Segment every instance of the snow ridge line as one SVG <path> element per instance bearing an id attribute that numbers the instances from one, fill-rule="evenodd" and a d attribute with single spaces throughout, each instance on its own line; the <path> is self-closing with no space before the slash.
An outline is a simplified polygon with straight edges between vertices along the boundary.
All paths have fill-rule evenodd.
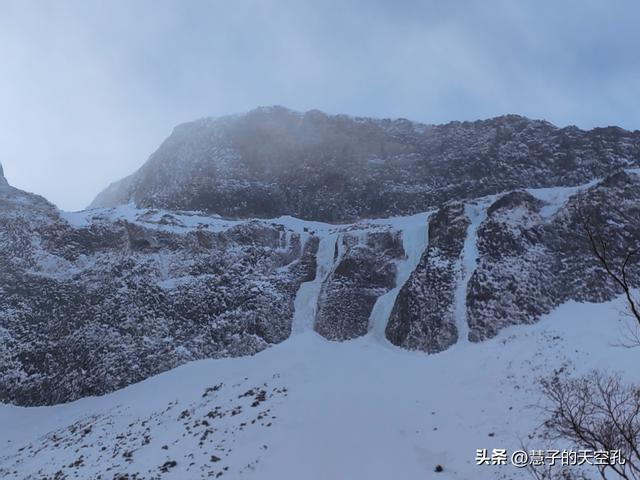
<path id="1" fill-rule="evenodd" d="M 209 231 L 223 231 L 236 225 L 255 221 L 282 225 L 300 233 L 303 227 L 322 230 L 331 227 L 349 228 L 350 224 L 331 225 L 323 222 L 304 220 L 286 215 L 273 218 L 246 218 L 240 219 L 224 218 L 217 215 L 196 211 L 175 211 L 162 209 L 140 208 L 136 207 L 134 203 L 130 203 L 112 207 L 91 208 L 75 212 L 60 211 L 61 216 L 72 226 L 76 228 L 86 227 L 93 220 L 113 221 L 121 219 L 147 227 L 181 233 L 188 232 L 197 227 L 205 228 Z M 603 177 L 596 177 L 588 182 L 573 186 L 536 187 L 528 188 L 515 188 L 491 195 L 496 198 L 515 191 L 522 190 L 549 204 L 543 212 L 543 216 L 550 217 L 565 204 L 569 198 L 603 181 Z M 184 226 L 167 225 L 157 222 L 159 218 L 166 214 L 174 216 L 185 224 Z M 374 224 L 388 224 L 390 220 L 411 218 L 416 215 L 367 220 Z M 640 175 L 640 167 L 621 169 L 630 174 Z M 139 218 L 152 211 L 156 212 L 149 218 Z M 486 197 L 479 197 L 470 201 L 478 201 Z M 0 176 L 0 186 L 3 180 Z"/>

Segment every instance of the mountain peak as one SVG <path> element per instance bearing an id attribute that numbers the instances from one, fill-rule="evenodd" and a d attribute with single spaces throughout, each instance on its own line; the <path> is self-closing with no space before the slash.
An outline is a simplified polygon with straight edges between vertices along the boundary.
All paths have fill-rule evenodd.
<path id="1" fill-rule="evenodd" d="M 427 125 L 403 119 L 386 119 L 327 114 L 318 110 L 299 112 L 280 106 L 267 106 L 242 114 L 203 119 L 178 126 L 172 134 L 137 172 L 100 193 L 91 207 L 110 207 L 131 203 L 140 207 L 203 211 L 233 218 L 272 218 L 284 215 L 313 220 L 335 222 L 418 213 L 456 199 L 483 196 L 520 188 L 578 185 L 617 169 L 636 164 L 640 139 L 623 130 L 582 131 L 562 130 L 547 122 L 516 115 L 509 115 L 471 122 L 453 122 L 443 125 Z M 603 147 L 593 148 L 595 141 Z"/>
<path id="2" fill-rule="evenodd" d="M 4 176 L 4 174 L 2 164 L 0 164 L 0 187 L 3 186 L 7 186 L 9 185 L 8 182 Z"/>

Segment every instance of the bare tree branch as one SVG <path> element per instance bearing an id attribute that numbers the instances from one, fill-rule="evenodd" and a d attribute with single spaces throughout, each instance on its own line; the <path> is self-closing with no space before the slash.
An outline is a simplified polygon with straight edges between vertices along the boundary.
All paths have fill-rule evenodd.
<path id="1" fill-rule="evenodd" d="M 623 479 L 640 480 L 640 387 L 624 385 L 619 376 L 610 376 L 597 371 L 586 377 L 575 379 L 562 379 L 556 376 L 549 380 L 542 380 L 542 391 L 550 402 L 546 410 L 548 416 L 545 426 L 547 435 L 551 438 L 571 440 L 578 448 L 593 451 L 620 451 L 625 464 L 610 463 L 596 466 L 601 478 L 606 479 L 608 473 L 614 474 Z M 544 471 L 540 470 L 531 475 L 535 478 L 563 478 L 558 472 Z"/>
<path id="2" fill-rule="evenodd" d="M 578 211 L 582 224 L 583 228 L 588 238 L 593 253 L 607 274 L 623 291 L 632 314 L 637 324 L 640 325 L 640 308 L 633 296 L 631 286 L 628 277 L 628 267 L 633 257 L 637 256 L 640 252 L 640 247 L 629 249 L 625 257 L 619 272 L 615 272 L 615 268 L 609 258 L 609 244 L 601 234 L 593 232 L 592 223 L 589 217 L 581 209 Z"/>

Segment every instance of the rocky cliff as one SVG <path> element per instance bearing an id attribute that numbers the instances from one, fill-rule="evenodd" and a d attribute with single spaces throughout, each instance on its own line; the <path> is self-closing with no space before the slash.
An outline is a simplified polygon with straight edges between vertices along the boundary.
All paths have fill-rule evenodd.
<path id="1" fill-rule="evenodd" d="M 344 341 L 368 335 L 406 349 L 437 353 L 459 342 L 486 340 L 510 325 L 529 324 L 568 300 L 605 301 L 619 293 L 593 259 L 581 225 L 585 217 L 608 239 L 612 258 L 621 258 L 640 236 L 640 178 L 634 166 L 638 160 L 638 134 L 611 128 L 584 132 L 511 116 L 481 122 L 426 126 L 403 121 L 361 119 L 310 112 L 301 114 L 278 108 L 180 126 L 136 174 L 104 191 L 94 202 L 102 207 L 72 214 L 61 212 L 43 198 L 10 187 L 0 173 L 0 401 L 26 405 L 52 404 L 112 391 L 195 359 L 253 354 L 297 333 L 312 329 L 329 340 Z M 341 225 L 276 215 L 288 213 L 311 219 L 354 220 Z M 638 284 L 635 258 L 630 271 L 633 284 Z M 246 216 L 276 218 L 256 220 Z"/>
<path id="2" fill-rule="evenodd" d="M 0 394 L 0 399 L 25 404 L 55 403 L 114 390 L 193 359 L 251 354 L 289 337 L 294 299 L 300 284 L 314 274 L 313 251 L 302 244 L 300 235 L 279 225 L 256 222 L 219 226 L 191 216 L 149 211 L 95 211 L 85 217 L 61 214 L 56 208 L 40 198 L 13 189 L 0 192 Z M 197 222 L 187 227 L 184 222 Z"/>
<path id="3" fill-rule="evenodd" d="M 475 122 L 454 122 L 444 125 L 425 125 L 404 120 L 383 120 L 324 114 L 316 110 L 300 114 L 281 107 L 260 108 L 243 115 L 200 120 L 178 126 L 171 135 L 135 174 L 111 186 L 94 200 L 92 207 L 109 207 L 132 202 L 140 207 L 197 210 L 238 218 L 289 215 L 307 219 L 336 222 L 422 212 L 450 201 L 481 197 L 515 189 L 578 185 L 621 168 L 637 166 L 640 155 L 640 132 L 630 132 L 614 127 L 583 131 L 574 127 L 558 128 L 547 122 L 511 115 Z"/>
<path id="4" fill-rule="evenodd" d="M 348 225 L 340 227 L 284 219 L 269 221 L 235 221 L 185 212 L 124 207 L 65 214 L 42 198 L 7 186 L 0 193 L 0 400 L 25 405 L 51 404 L 109 392 L 195 359 L 250 355 L 290 337 L 294 322 L 296 302 L 303 285 L 313 283 L 319 275 L 318 294 L 310 298 L 309 323 L 326 338 L 342 340 L 367 334 L 369 316 L 377 297 L 395 285 L 395 260 L 405 257 L 397 230 L 389 225 Z M 326 275 L 319 274 L 319 242 L 329 236 L 332 240 L 329 257 L 323 260 Z"/>
<path id="5" fill-rule="evenodd" d="M 602 180 L 572 188 L 518 190 L 462 204 L 458 202 L 446 205 L 431 217 L 429 245 L 416 269 L 400 292 L 386 329 L 388 339 L 398 346 L 434 353 L 446 349 L 458 341 L 481 341 L 495 336 L 501 329 L 512 325 L 532 323 L 568 300 L 599 302 L 609 300 L 621 293 L 606 275 L 594 257 L 582 224 L 587 220 L 592 229 L 607 240 L 609 258 L 618 273 L 629 249 L 637 245 L 640 234 L 640 177 L 636 171 L 620 171 Z M 629 277 L 632 284 L 639 285 L 638 258 L 633 258 L 629 267 Z"/>

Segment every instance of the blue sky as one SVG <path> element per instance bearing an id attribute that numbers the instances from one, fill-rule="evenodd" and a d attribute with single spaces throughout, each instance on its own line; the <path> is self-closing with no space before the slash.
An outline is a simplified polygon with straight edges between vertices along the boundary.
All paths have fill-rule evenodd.
<path id="1" fill-rule="evenodd" d="M 333 113 L 387 117 L 404 117 L 428 123 L 479 119 L 512 112 L 562 125 L 574 124 L 584 128 L 617 124 L 629 129 L 640 129 L 640 28 L 640 3 L 636 0 L 585 0 L 331 1 L 247 1 L 151 0 L 72 1 L 0 0 L 0 161 L 11 184 L 42 194 L 66 210 L 83 208 L 105 185 L 137 169 L 177 123 L 204 116 L 241 112 L 262 105 L 281 104 L 297 110 L 316 108 Z"/>

